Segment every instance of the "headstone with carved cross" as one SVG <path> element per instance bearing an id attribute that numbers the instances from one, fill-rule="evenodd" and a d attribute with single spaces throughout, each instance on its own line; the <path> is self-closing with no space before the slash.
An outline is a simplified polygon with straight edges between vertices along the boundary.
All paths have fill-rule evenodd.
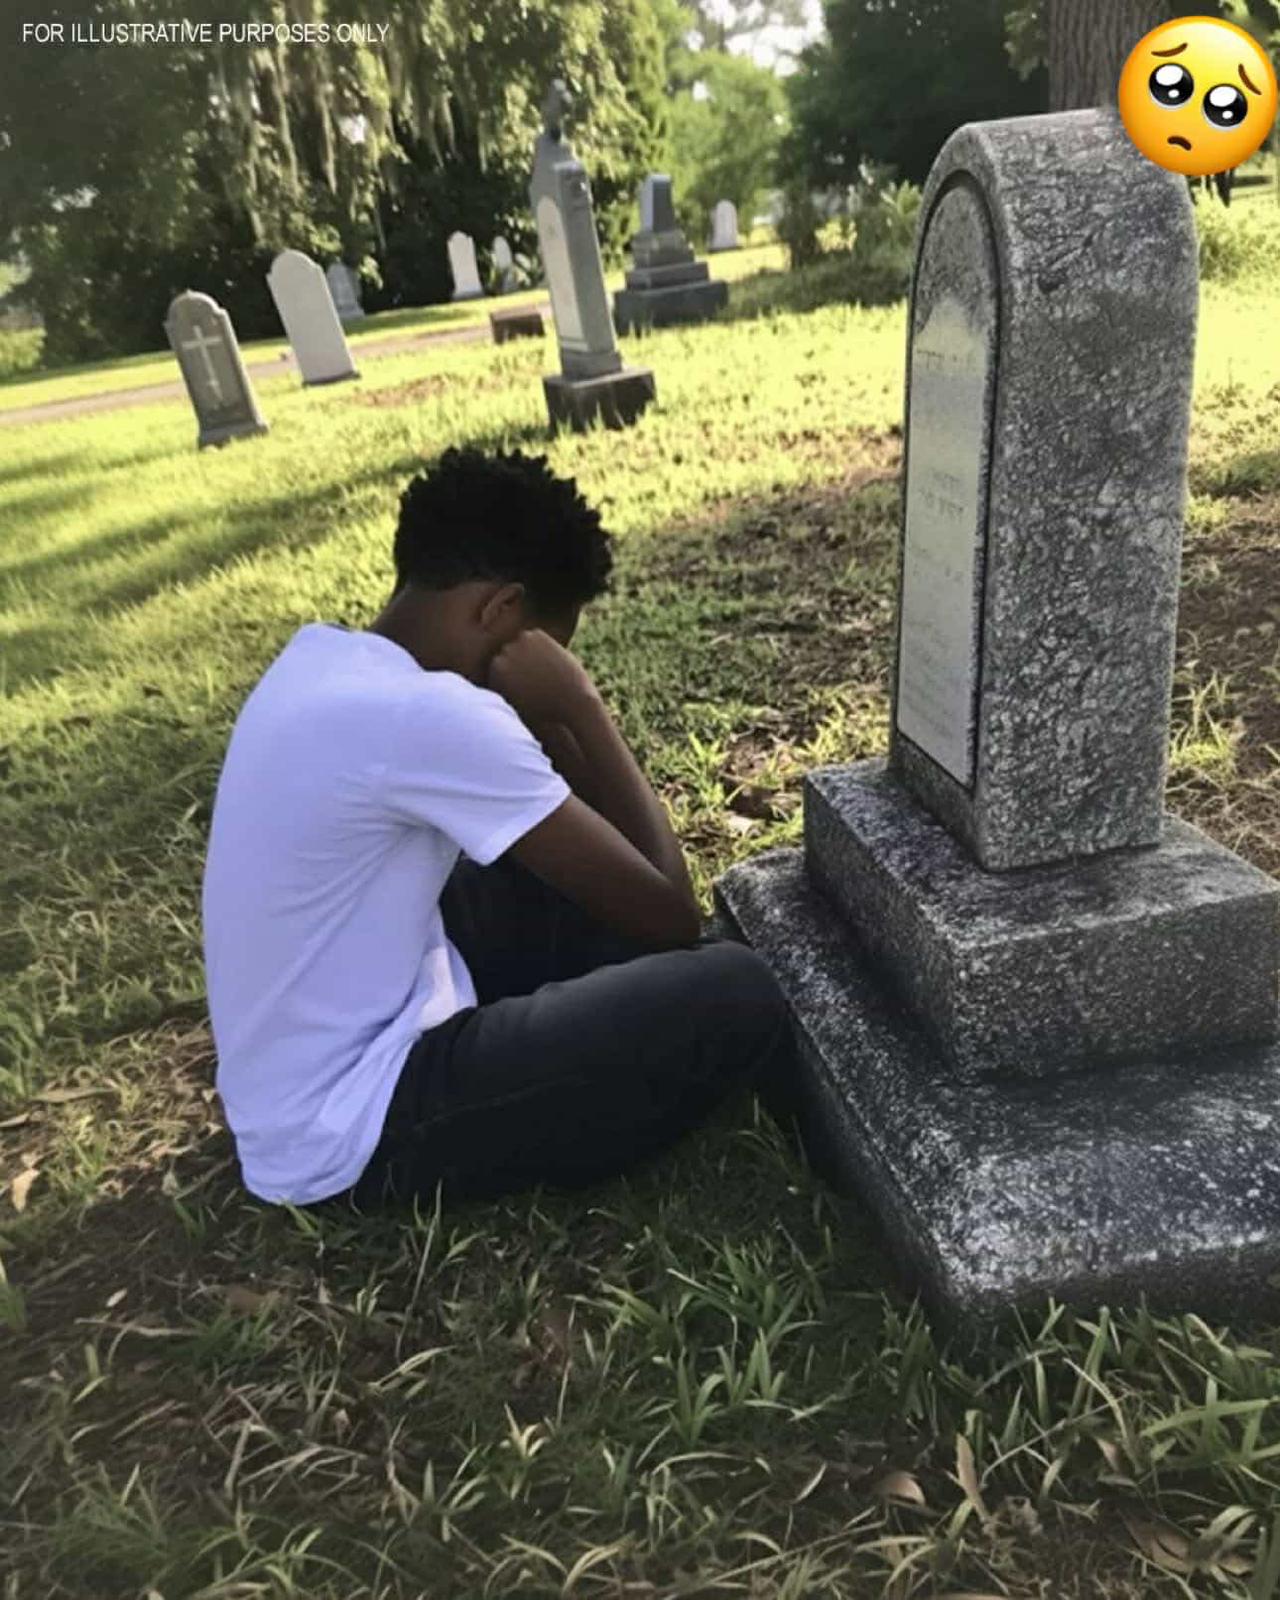
<path id="1" fill-rule="evenodd" d="M 648 369 L 624 368 L 617 345 L 597 235 L 589 180 L 564 135 L 564 121 L 571 103 L 566 87 L 557 79 L 544 102 L 544 129 L 537 141 L 530 195 L 558 339 L 562 372 L 543 379 L 552 424 L 566 422 L 579 430 L 596 420 L 615 427 L 631 424 L 656 395 L 653 374 Z"/>
<path id="2" fill-rule="evenodd" d="M 231 439 L 267 433 L 269 429 L 259 407 L 227 312 L 206 294 L 188 291 L 178 295 L 171 304 L 165 325 L 167 337 L 176 357 L 198 418 L 198 446 L 222 445 Z"/>

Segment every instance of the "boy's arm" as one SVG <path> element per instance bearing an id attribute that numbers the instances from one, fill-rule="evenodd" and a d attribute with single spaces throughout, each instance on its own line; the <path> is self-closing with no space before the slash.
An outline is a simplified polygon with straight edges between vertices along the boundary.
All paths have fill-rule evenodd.
<path id="1" fill-rule="evenodd" d="M 526 631 L 500 654 L 490 675 L 489 686 L 505 697 L 542 741 L 545 751 L 578 798 L 610 824 L 658 871 L 696 915 L 696 903 L 681 849 L 661 804 L 614 723 L 595 686 L 577 659 L 544 633 Z"/>

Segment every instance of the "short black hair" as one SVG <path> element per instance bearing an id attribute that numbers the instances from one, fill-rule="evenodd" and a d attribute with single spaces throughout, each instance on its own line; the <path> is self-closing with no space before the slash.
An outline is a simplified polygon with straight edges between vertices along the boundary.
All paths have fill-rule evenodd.
<path id="1" fill-rule="evenodd" d="M 445 589 L 476 578 L 523 583 L 535 611 L 555 615 L 593 599 L 607 589 L 612 565 L 611 537 L 603 527 L 599 512 L 583 498 L 574 479 L 555 476 L 545 457 L 527 455 L 518 450 L 489 454 L 471 447 L 447 449 L 428 471 L 415 477 L 403 491 L 394 548 L 398 589 L 409 583 L 430 589 Z"/>

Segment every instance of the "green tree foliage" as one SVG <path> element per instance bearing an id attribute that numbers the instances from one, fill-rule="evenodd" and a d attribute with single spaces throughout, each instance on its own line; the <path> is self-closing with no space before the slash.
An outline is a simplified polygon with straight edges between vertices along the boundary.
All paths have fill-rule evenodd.
<path id="1" fill-rule="evenodd" d="M 701 94 L 684 93 L 674 101 L 671 111 L 670 159 L 681 216 L 696 238 L 706 237 L 712 208 L 721 198 L 733 201 L 746 227 L 764 190 L 772 184 L 785 121 L 786 98 L 782 80 L 745 56 L 706 51 L 693 59 L 695 81 L 701 85 Z"/>
<path id="2" fill-rule="evenodd" d="M 32 263 L 31 297 L 47 318 L 49 355 L 61 360 L 156 346 L 167 301 L 183 287 L 213 292 L 229 309 L 243 337 L 279 331 L 263 278 L 273 253 L 287 245 L 364 262 L 375 304 L 420 299 L 448 288 L 444 239 L 461 226 L 485 243 L 499 230 L 529 244 L 524 192 L 543 93 L 552 75 L 567 77 L 579 97 L 574 141 L 592 171 L 609 246 L 622 239 L 635 186 L 661 150 L 665 93 L 663 38 L 650 0 L 415 0 L 51 0 L 40 19 L 98 25 L 139 20 L 330 25 L 327 43 L 7 47 L 0 57 L 0 255 L 17 248 Z M 344 21 L 387 28 L 383 44 L 342 43 L 335 30 Z M 0 36 L 13 41 L 30 9 L 22 0 L 0 0 Z"/>
<path id="3" fill-rule="evenodd" d="M 1041 72 L 1020 80 L 1005 51 L 1005 0 L 825 0 L 826 37 L 802 51 L 798 70 L 788 81 L 793 131 L 786 148 L 786 169 L 819 188 L 852 186 L 865 161 L 891 166 L 902 178 L 922 181 L 944 140 L 966 121 L 1031 113 L 1043 109 L 1045 89 Z"/>

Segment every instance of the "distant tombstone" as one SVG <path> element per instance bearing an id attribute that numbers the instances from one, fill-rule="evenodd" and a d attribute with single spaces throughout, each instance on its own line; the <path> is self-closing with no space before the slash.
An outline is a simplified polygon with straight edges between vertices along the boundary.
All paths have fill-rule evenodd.
<path id="1" fill-rule="evenodd" d="M 704 320 L 728 303 L 728 285 L 720 280 L 711 280 L 707 263 L 697 261 L 676 218 L 672 180 L 668 175 L 652 174 L 642 183 L 639 200 L 642 229 L 632 240 L 631 251 L 635 265 L 626 273 L 625 286 L 614 298 L 614 314 L 617 327 L 622 333 L 675 323 Z"/>
<path id="2" fill-rule="evenodd" d="M 474 240 L 466 233 L 456 232 L 448 238 L 447 245 L 454 286 L 452 300 L 457 301 L 483 297 L 484 291 L 479 276 Z"/>
<path id="3" fill-rule="evenodd" d="M 739 249 L 739 236 L 737 210 L 732 201 L 720 200 L 713 209 L 712 218 L 712 236 L 709 248 L 711 252 Z"/>
<path id="4" fill-rule="evenodd" d="M 516 275 L 514 257 L 509 243 L 504 236 L 499 235 L 494 239 L 491 252 L 494 268 L 498 276 L 499 292 L 504 294 L 512 291 L 516 286 Z"/>
<path id="5" fill-rule="evenodd" d="M 561 358 L 562 374 L 544 376 L 544 390 L 553 425 L 563 421 L 579 429 L 598 419 L 613 427 L 629 425 L 656 395 L 652 372 L 642 368 L 624 368 L 617 346 L 598 241 L 588 177 L 563 135 L 563 120 L 571 102 L 563 83 L 555 81 L 544 104 L 544 130 L 537 140 L 530 192 Z"/>
<path id="6" fill-rule="evenodd" d="M 171 304 L 165 324 L 167 338 L 176 357 L 197 416 L 199 448 L 221 444 L 235 438 L 264 434 L 270 430 L 260 411 L 227 312 L 206 294 L 188 291 L 177 296 Z"/>
<path id="7" fill-rule="evenodd" d="M 358 275 L 345 262 L 335 261 L 327 269 L 326 278 L 335 309 L 342 324 L 362 319 L 366 314 L 360 300 Z"/>
<path id="8" fill-rule="evenodd" d="M 288 249 L 275 257 L 267 282 L 306 387 L 327 384 L 359 377 L 323 270 L 303 252 Z"/>

